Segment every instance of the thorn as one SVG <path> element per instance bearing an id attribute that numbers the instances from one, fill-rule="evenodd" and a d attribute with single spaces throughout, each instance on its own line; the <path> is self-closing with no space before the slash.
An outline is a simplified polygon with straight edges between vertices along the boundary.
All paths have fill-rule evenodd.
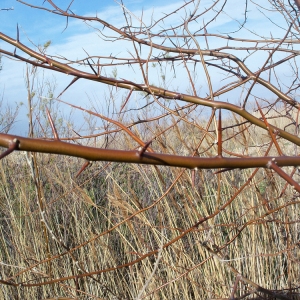
<path id="1" fill-rule="evenodd" d="M 17 43 L 19 43 L 19 27 L 17 23 Z"/>
<path id="2" fill-rule="evenodd" d="M 59 98 L 60 98 L 63 93 L 74 83 L 79 79 L 79 77 L 75 77 L 67 87 L 56 97 Z"/>
<path id="3" fill-rule="evenodd" d="M 92 162 L 88 161 L 86 161 L 82 167 L 76 175 L 75 178 L 79 178 L 78 177 L 88 166 L 92 164 Z"/>
<path id="4" fill-rule="evenodd" d="M 215 175 L 221 173 L 233 170 L 233 168 L 227 168 L 214 172 L 212 173 L 215 174 Z"/>
<path id="5" fill-rule="evenodd" d="M 0 160 L 11 153 L 15 150 L 17 150 L 20 142 L 15 137 L 12 142 L 10 144 L 7 150 L 3 152 L 0 156 Z"/>
<path id="6" fill-rule="evenodd" d="M 145 152 L 152 142 L 152 140 L 148 142 L 140 149 L 140 150 L 138 154 L 140 158 L 142 157 Z"/>
<path id="7" fill-rule="evenodd" d="M 95 70 L 91 64 L 87 58 L 87 60 L 88 64 L 96 76 L 100 76 L 98 74 Z"/>
<path id="8" fill-rule="evenodd" d="M 133 89 L 131 88 L 129 93 L 120 110 L 120 114 L 121 113 L 123 109 L 126 105 L 129 100 L 130 97 L 132 93 Z"/>
<path id="9" fill-rule="evenodd" d="M 56 140 L 60 140 L 55 126 L 49 111 L 46 105 L 47 118 L 48 117 L 53 133 L 54 137 Z"/>

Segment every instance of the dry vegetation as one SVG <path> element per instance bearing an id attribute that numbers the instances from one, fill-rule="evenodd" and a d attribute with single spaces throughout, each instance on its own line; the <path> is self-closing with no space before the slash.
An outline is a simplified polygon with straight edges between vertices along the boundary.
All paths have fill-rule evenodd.
<path id="1" fill-rule="evenodd" d="M 299 84 L 297 61 L 300 32 L 297 1 L 266 1 L 265 13 L 283 16 L 287 24 L 282 38 L 264 38 L 253 33 L 247 41 L 247 47 L 239 46 L 246 41 L 238 36 L 248 24 L 247 10 L 248 0 L 243 4 L 244 22 L 233 37 L 210 32 L 210 24 L 226 13 L 227 1 L 212 1 L 210 8 L 203 8 L 198 1 L 186 1 L 174 11 L 147 25 L 142 17 L 135 16 L 124 5 L 120 7 L 126 27 L 116 27 L 99 18 L 75 15 L 71 9 L 73 1 L 65 12 L 49 0 L 41 7 L 33 7 L 67 17 L 103 25 L 104 29 L 93 28 L 106 42 L 119 40 L 130 43 L 133 50 L 127 57 L 88 56 L 77 61 L 48 54 L 49 43 L 32 50 L 21 42 L 18 31 L 16 40 L 0 32 L 0 39 L 17 47 L 18 52 L 0 49 L 4 58 L 14 58 L 28 63 L 26 76 L 29 127 L 28 138 L 8 133 L 18 113 L 7 109 L 0 117 L 0 146 L 4 147 L 0 159 L 0 299 L 268 299 L 300 299 L 300 246 L 299 123 L 300 104 L 297 100 Z M 65 93 L 79 78 L 106 84 L 104 110 L 84 108 L 65 102 Z M 40 68 L 71 75 L 74 79 L 58 96 L 52 88 L 45 97 L 45 86 L 36 82 Z M 173 68 L 175 73 L 184 72 L 188 85 L 182 90 L 172 90 L 166 79 Z M 116 70 L 128 64 L 140 71 L 141 83 L 119 78 Z M 85 127 L 81 127 L 71 117 L 66 121 L 59 112 L 58 103 L 79 113 Z M 180 23 L 162 27 L 174 13 L 187 12 Z M 151 85 L 150 63 L 158 71 L 162 84 Z M 217 71 L 222 73 L 224 86 L 213 89 L 212 78 Z M 197 89 L 197 71 L 204 77 L 207 94 Z M 223 48 L 209 48 L 208 36 L 223 42 Z M 206 14 L 212 18 L 200 30 L 193 27 Z M 227 102 L 232 91 L 240 95 L 240 104 Z M 252 54 L 266 58 L 260 66 L 253 66 Z M 289 69 L 291 75 L 285 79 L 277 66 Z M 104 76 L 103 68 L 113 70 L 113 77 Z M 138 48 L 148 49 L 146 57 Z M 133 97 L 139 102 L 138 110 L 134 105 Z M 199 41 L 205 42 L 205 49 L 200 48 Z M 267 95 L 262 96 L 262 86 Z"/>
<path id="2" fill-rule="evenodd" d="M 38 171 L 38 191 L 41 203 L 37 204 L 36 188 L 24 153 L 15 153 L 1 161 L 1 278 L 13 282 L 25 283 L 26 287 L 3 286 L 0 293 L 2 299 L 49 299 L 52 295 L 84 299 L 136 299 L 141 290 L 141 298 L 160 299 L 227 299 L 233 292 L 236 297 L 249 295 L 266 295 L 238 278 L 240 274 L 258 285 L 273 291 L 280 289 L 290 299 L 298 293 L 299 269 L 299 198 L 292 188 L 268 169 L 233 170 L 215 175 L 212 170 L 199 170 L 192 176 L 192 171 L 179 168 L 159 167 L 118 163 L 94 163 L 77 178 L 79 160 L 55 155 L 35 154 Z M 191 138 L 195 135 L 187 126 L 178 126 L 169 133 L 169 148 L 176 148 L 176 141 L 183 136 Z M 256 136 L 250 128 L 244 134 L 244 138 L 257 145 L 262 142 L 260 134 Z M 240 144 L 231 140 L 231 149 L 240 154 Z M 152 146 L 158 152 L 164 152 L 165 148 L 159 142 Z M 210 219 L 196 227 L 194 225 L 206 215 Z M 126 137 L 119 134 L 117 141 L 124 140 L 121 144 L 125 146 Z M 42 223 L 39 205 L 43 206 L 45 212 Z M 214 215 L 223 204 L 227 208 Z M 216 150 L 214 145 L 210 151 L 212 157 Z M 204 143 L 198 151 L 208 146 Z M 41 287 L 40 282 L 50 282 Z M 179 238 L 184 233 L 191 228 L 190 232 Z M 87 277 L 79 275 L 91 272 Z M 265 151 L 262 145 L 258 152 Z M 299 180 L 297 172 L 293 178 Z"/>

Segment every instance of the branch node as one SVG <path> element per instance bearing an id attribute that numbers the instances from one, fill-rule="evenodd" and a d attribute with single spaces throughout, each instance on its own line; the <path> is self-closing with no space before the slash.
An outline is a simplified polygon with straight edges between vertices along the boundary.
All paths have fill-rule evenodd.
<path id="1" fill-rule="evenodd" d="M 266 165 L 267 168 L 270 169 L 272 165 L 272 161 L 268 161 L 268 163 Z"/>

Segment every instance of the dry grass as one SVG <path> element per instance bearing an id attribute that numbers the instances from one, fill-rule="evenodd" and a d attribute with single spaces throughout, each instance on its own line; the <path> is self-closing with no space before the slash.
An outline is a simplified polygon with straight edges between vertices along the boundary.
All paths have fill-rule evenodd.
<path id="1" fill-rule="evenodd" d="M 245 277 L 263 287 L 286 295 L 291 299 L 298 299 L 300 264 L 299 223 L 300 218 L 298 197 L 289 186 L 282 192 L 286 183 L 269 170 L 261 170 L 247 183 L 254 170 L 232 170 L 215 176 L 211 170 L 198 170 L 193 181 L 191 171 L 174 168 L 120 164 L 94 163 L 77 178 L 75 176 L 82 163 L 79 159 L 52 155 L 36 155 L 39 182 L 36 188 L 24 153 L 15 153 L 1 161 L 0 170 L 1 223 L 0 232 L 0 276 L 3 281 L 10 278 L 13 283 L 33 284 L 99 270 L 97 274 L 69 279 L 35 287 L 1 285 L 0 299 L 238 299 L 242 297 L 256 299 L 274 299 L 256 291 L 252 286 L 240 280 L 233 290 L 237 277 L 230 267 L 234 268 Z M 192 126 L 182 124 L 152 144 L 157 151 L 184 153 L 191 154 L 197 140 L 201 139 L 201 130 L 196 137 Z M 263 135 L 251 128 L 224 143 L 225 148 L 240 154 L 263 154 L 268 145 L 263 145 L 268 139 L 260 140 Z M 175 239 L 186 230 L 193 227 L 202 217 L 209 216 L 230 199 L 240 189 L 239 193 L 231 204 L 184 236 L 163 249 L 162 246 Z M 212 137 L 207 136 L 198 150 L 208 156 L 216 156 L 216 146 L 211 146 L 215 133 L 211 130 Z M 240 131 L 243 125 L 224 131 L 224 140 L 236 131 Z M 148 252 L 149 256 L 128 266 L 112 269 L 139 259 Z M 293 146 L 288 146 L 285 151 L 293 151 Z M 46 212 L 41 216 L 39 205 Z M 299 180 L 297 173 L 293 179 Z"/>

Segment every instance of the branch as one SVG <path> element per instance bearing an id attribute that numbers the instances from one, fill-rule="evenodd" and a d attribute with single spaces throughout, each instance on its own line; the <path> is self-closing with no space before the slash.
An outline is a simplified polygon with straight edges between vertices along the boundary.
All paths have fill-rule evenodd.
<path id="1" fill-rule="evenodd" d="M 163 154 L 146 152 L 140 155 L 140 151 L 131 150 L 129 151 L 121 150 L 103 149 L 72 144 L 57 140 L 50 140 L 26 138 L 7 134 L 0 134 L 0 146 L 8 148 L 11 147 L 12 143 L 15 139 L 19 142 L 17 149 L 14 148 L 14 150 L 35 152 L 57 154 L 83 158 L 89 161 L 103 161 L 122 162 L 140 164 L 161 165 L 194 169 L 194 168 L 203 169 L 230 168 L 255 168 L 259 167 L 268 168 L 269 161 L 276 162 L 277 166 L 296 166 L 300 165 L 300 156 L 262 157 L 255 157 L 235 158 L 221 157 L 205 158 Z"/>

